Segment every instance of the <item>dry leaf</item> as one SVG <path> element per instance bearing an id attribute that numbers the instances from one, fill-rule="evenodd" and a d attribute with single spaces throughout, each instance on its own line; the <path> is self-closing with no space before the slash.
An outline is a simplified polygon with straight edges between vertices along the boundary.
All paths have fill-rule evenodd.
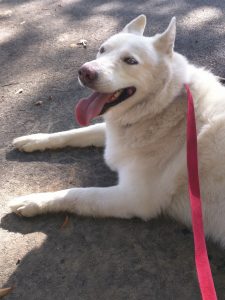
<path id="1" fill-rule="evenodd" d="M 22 88 L 18 90 L 14 93 L 16 94 L 20 94 L 24 91 L 23 90 Z"/>
<path id="2" fill-rule="evenodd" d="M 64 221 L 60 228 L 60 229 L 64 229 L 68 226 L 69 222 L 69 218 L 70 217 L 66 216 Z"/>
<path id="3" fill-rule="evenodd" d="M 9 287 L 11 288 L 1 288 L 0 291 L 0 298 L 2 298 L 12 292 L 13 288 L 14 287 Z"/>
<path id="4" fill-rule="evenodd" d="M 76 44 L 79 45 L 80 45 L 84 47 L 85 49 L 87 46 L 87 42 L 88 44 L 87 40 L 83 39 L 79 39 L 81 40 Z"/>
<path id="5" fill-rule="evenodd" d="M 42 105 L 43 103 L 44 102 L 40 100 L 40 101 L 35 102 L 35 105 L 38 106 Z"/>

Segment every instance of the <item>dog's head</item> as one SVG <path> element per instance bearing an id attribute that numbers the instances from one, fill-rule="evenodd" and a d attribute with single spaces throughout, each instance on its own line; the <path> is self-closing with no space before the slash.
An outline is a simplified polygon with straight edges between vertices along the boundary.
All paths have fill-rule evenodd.
<path id="1" fill-rule="evenodd" d="M 81 99 L 76 107 L 76 115 L 78 122 L 82 125 L 86 125 L 96 116 L 112 111 L 120 113 L 142 99 L 146 97 L 158 89 L 162 88 L 170 74 L 170 63 L 172 59 L 176 31 L 175 18 L 173 18 L 165 32 L 151 37 L 144 37 L 143 34 L 146 24 L 146 17 L 142 14 L 125 26 L 121 32 L 113 36 L 102 44 L 95 60 L 83 64 L 79 70 L 79 82 L 95 91 L 87 99 Z"/>

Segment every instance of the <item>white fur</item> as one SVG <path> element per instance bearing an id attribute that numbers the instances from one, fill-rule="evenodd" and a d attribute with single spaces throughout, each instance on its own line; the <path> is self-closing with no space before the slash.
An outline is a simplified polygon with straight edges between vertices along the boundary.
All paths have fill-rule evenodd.
<path id="1" fill-rule="evenodd" d="M 66 146 L 84 147 L 90 145 L 101 146 L 106 145 L 105 152 L 105 160 L 112 170 L 117 170 L 120 179 L 116 186 L 104 188 L 75 188 L 51 193 L 33 194 L 16 198 L 9 203 L 12 211 L 28 216 L 49 212 L 68 211 L 83 215 L 101 216 L 128 218 L 136 216 L 146 220 L 156 216 L 161 213 L 165 213 L 191 226 L 191 221 L 187 187 L 186 148 L 186 114 L 187 102 L 184 84 L 189 84 L 194 100 L 196 112 L 199 150 L 199 168 L 203 205 L 204 224 L 206 234 L 225 246 L 225 89 L 213 74 L 203 69 L 190 64 L 184 57 L 173 51 L 175 35 L 175 19 L 173 19 L 165 32 L 152 37 L 142 37 L 146 20 L 142 14 L 126 26 L 122 32 L 108 39 L 103 45 L 106 51 L 97 55 L 97 59 L 85 64 L 90 64 L 97 69 L 100 75 L 94 88 L 100 92 L 112 92 L 128 86 L 134 86 L 138 89 L 133 96 L 120 104 L 112 108 L 104 115 L 105 123 L 65 132 L 50 134 L 40 134 L 22 137 L 14 140 L 14 145 L 19 149 L 27 152 L 49 148 L 59 148 Z M 124 63 L 123 58 L 131 55 L 138 61 L 139 65 L 128 65 Z"/>

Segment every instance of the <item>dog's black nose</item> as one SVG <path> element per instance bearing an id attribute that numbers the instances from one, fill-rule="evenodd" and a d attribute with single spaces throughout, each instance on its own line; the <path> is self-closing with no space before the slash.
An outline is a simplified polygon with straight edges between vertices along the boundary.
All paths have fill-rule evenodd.
<path id="1" fill-rule="evenodd" d="M 86 84 L 91 83 L 95 80 L 97 79 L 98 75 L 98 74 L 95 68 L 90 65 L 83 65 L 79 70 L 78 72 L 80 80 L 82 81 L 82 83 Z"/>

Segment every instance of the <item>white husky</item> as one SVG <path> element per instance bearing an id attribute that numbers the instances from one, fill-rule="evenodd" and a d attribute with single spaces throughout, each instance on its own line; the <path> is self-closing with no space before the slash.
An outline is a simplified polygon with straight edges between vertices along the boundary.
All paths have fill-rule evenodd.
<path id="1" fill-rule="evenodd" d="M 205 233 L 225 246 L 225 89 L 214 75 L 208 71 L 191 65 L 184 57 L 173 50 L 176 32 L 175 18 L 173 18 L 165 32 L 151 37 L 143 37 L 146 20 L 145 15 L 141 15 L 126 25 L 122 32 L 111 37 L 101 46 L 96 59 L 86 63 L 79 69 L 79 82 L 95 91 L 88 98 L 80 100 L 76 108 L 76 118 L 81 125 L 86 125 L 97 115 L 103 114 L 105 122 L 78 129 L 52 134 L 37 134 L 21 137 L 14 140 L 15 147 L 26 152 L 70 146 L 78 147 L 93 146 L 105 146 L 105 161 L 111 169 L 118 172 L 118 184 L 112 187 L 98 188 L 75 188 L 54 192 L 33 194 L 16 198 L 9 203 L 12 211 L 28 217 L 49 212 L 66 211 L 83 215 L 126 218 L 139 217 L 145 220 L 152 218 L 163 212 L 191 226 L 191 220 L 187 187 L 186 148 L 186 119 L 187 99 L 184 84 L 189 84 L 195 103 L 198 136 L 199 168 L 203 207 Z"/>

